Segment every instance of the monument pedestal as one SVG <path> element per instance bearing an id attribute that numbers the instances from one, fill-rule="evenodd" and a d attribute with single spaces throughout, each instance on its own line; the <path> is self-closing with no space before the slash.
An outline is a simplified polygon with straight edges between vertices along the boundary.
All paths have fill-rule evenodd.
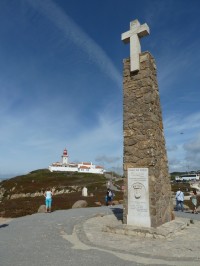
<path id="1" fill-rule="evenodd" d="M 130 59 L 124 59 L 124 75 L 123 79 L 124 97 L 123 109 L 124 109 L 123 117 L 124 145 L 124 170 L 125 182 L 124 205 L 123 222 L 134 226 L 157 227 L 172 220 L 171 185 L 168 170 L 168 166 L 163 129 L 162 117 L 156 73 L 156 65 L 154 59 L 149 52 L 140 53 L 140 72 L 130 72 Z M 141 195 L 138 195 L 139 191 Z"/>

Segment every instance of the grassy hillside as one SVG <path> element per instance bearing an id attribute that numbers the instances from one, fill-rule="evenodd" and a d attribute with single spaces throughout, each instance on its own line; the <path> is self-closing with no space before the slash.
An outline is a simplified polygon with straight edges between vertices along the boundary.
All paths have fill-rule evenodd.
<path id="1" fill-rule="evenodd" d="M 108 180 L 105 176 L 96 174 L 76 173 L 50 172 L 46 169 L 33 171 L 26 175 L 19 176 L 0 182 L 0 216 L 5 217 L 17 217 L 35 213 L 38 211 L 39 206 L 44 204 L 45 200 L 43 194 L 47 187 L 54 188 L 55 192 L 53 199 L 53 210 L 66 209 L 70 209 L 77 200 L 85 199 L 88 203 L 88 207 L 98 206 L 95 202 L 99 202 L 104 205 L 105 204 L 106 184 Z M 185 195 L 189 195 L 191 188 L 189 183 L 172 183 L 172 191 L 175 193 L 180 186 Z M 123 191 L 116 191 L 114 200 L 123 200 Z M 88 197 L 82 197 L 82 189 L 85 185 L 88 189 Z M 123 184 L 123 179 L 115 182 L 116 187 L 120 188 Z M 192 208 L 191 200 L 186 200 L 185 204 L 191 208 Z M 18 198 L 14 198 L 17 194 Z M 91 193 L 94 196 L 90 196 Z M 109 178 L 108 174 L 107 178 Z"/>
<path id="2" fill-rule="evenodd" d="M 82 187 L 86 186 L 89 188 L 94 189 L 96 184 L 102 188 L 105 184 L 106 180 L 103 175 L 93 174 L 81 173 L 65 172 L 67 173 L 61 172 L 51 172 L 46 169 L 39 170 L 33 171 L 26 175 L 18 176 L 4 181 L 0 183 L 0 187 L 4 187 L 9 195 L 20 193 L 32 193 L 38 191 L 45 191 L 46 187 L 56 188 L 78 186 Z"/>
<path id="3" fill-rule="evenodd" d="M 89 207 L 97 206 L 95 202 L 101 202 L 103 205 L 106 191 L 106 184 L 107 180 L 104 175 L 81 173 L 65 172 L 50 172 L 46 169 L 31 171 L 29 174 L 15 177 L 4 181 L 0 183 L 0 194 L 2 194 L 0 205 L 0 216 L 5 217 L 17 217 L 26 215 L 36 213 L 40 205 L 44 204 L 44 198 L 43 193 L 47 187 L 54 188 L 56 194 L 53 198 L 53 210 L 68 209 L 78 200 L 83 199 L 87 201 Z M 92 194 L 94 196 L 82 197 L 82 189 L 85 185 L 88 189 L 88 195 Z M 123 192 L 116 192 L 115 200 L 123 199 Z M 21 194 L 20 198 L 11 198 Z M 61 193 L 66 192 L 67 189 L 68 193 Z"/>

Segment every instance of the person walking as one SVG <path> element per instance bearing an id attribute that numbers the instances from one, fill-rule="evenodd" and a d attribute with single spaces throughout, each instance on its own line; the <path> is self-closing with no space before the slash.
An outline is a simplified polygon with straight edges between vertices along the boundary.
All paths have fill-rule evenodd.
<path id="1" fill-rule="evenodd" d="M 106 204 L 108 206 L 112 205 L 113 197 L 113 193 L 111 189 L 107 189 L 106 198 L 107 201 Z"/>
<path id="2" fill-rule="evenodd" d="M 52 200 L 53 193 L 50 188 L 47 188 L 47 189 L 44 194 L 45 198 L 46 212 L 49 212 L 50 214 L 51 210 Z"/>
<path id="3" fill-rule="evenodd" d="M 198 214 L 197 209 L 197 194 L 196 189 L 193 189 L 192 195 L 191 198 L 193 206 L 193 210 L 192 213 Z"/>
<path id="4" fill-rule="evenodd" d="M 184 198 L 184 194 L 181 190 L 180 187 L 179 189 L 176 193 L 176 211 L 180 210 L 179 209 L 179 205 L 181 210 L 183 213 L 184 208 L 183 207 Z"/>

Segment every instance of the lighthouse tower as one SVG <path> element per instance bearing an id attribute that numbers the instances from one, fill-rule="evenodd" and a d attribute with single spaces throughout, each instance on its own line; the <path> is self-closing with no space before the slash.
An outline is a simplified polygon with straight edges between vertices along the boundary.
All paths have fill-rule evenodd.
<path id="1" fill-rule="evenodd" d="M 66 148 L 65 148 L 63 152 L 62 159 L 62 164 L 64 165 L 68 165 L 68 156 Z"/>

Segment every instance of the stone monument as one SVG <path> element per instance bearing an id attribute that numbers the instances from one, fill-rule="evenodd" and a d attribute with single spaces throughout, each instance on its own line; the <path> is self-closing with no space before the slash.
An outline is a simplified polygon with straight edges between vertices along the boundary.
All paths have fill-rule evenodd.
<path id="1" fill-rule="evenodd" d="M 87 197 L 88 195 L 88 191 L 86 187 L 83 187 L 82 191 L 82 195 L 83 197 Z"/>
<path id="2" fill-rule="evenodd" d="M 173 219 L 171 195 L 171 187 L 168 169 L 168 165 L 163 128 L 162 117 L 157 80 L 156 67 L 155 60 L 149 52 L 141 53 L 140 38 L 149 34 L 149 28 L 147 24 L 140 25 L 139 20 L 134 20 L 130 25 L 130 30 L 122 34 L 122 39 L 125 43 L 130 42 L 130 58 L 124 60 L 123 87 L 123 121 L 124 143 L 124 160 L 123 164 L 125 180 L 124 202 L 123 223 L 141 227 L 157 227 Z"/>

